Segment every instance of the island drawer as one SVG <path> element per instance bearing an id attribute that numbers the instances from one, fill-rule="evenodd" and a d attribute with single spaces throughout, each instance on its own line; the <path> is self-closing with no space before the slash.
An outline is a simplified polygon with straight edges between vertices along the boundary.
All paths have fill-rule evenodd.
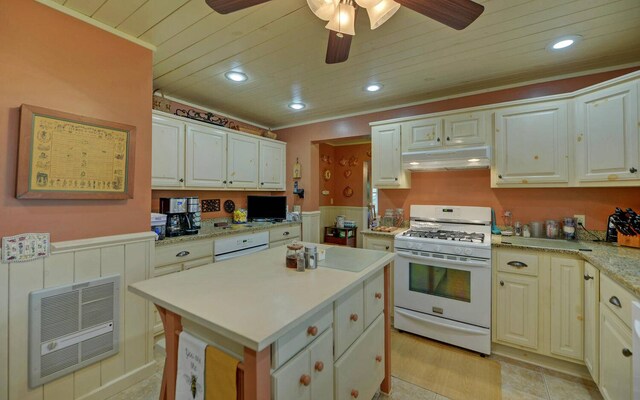
<path id="1" fill-rule="evenodd" d="M 364 328 L 364 317 L 363 313 L 364 309 L 363 300 L 363 284 L 360 284 L 334 302 L 334 355 L 335 359 L 339 358 L 363 332 Z"/>
<path id="2" fill-rule="evenodd" d="M 622 320 L 627 327 L 631 328 L 632 317 L 631 313 L 632 307 L 632 301 L 634 301 L 634 296 L 617 284 L 604 274 L 600 274 L 600 301 L 605 304 L 616 315 Z"/>
<path id="3" fill-rule="evenodd" d="M 299 238 L 301 235 L 301 230 L 300 225 L 291 225 L 293 226 L 279 227 L 270 229 L 269 234 L 269 241 L 274 242 L 287 239 Z"/>
<path id="4" fill-rule="evenodd" d="M 328 305 L 318 312 L 280 337 L 272 346 L 272 368 L 277 369 L 297 353 L 312 342 L 326 330 L 331 327 L 333 320 L 332 305 Z"/>
<path id="5" fill-rule="evenodd" d="M 351 400 L 355 398 L 372 399 L 384 377 L 384 318 L 381 314 L 355 343 L 335 364 L 334 374 L 335 378 L 335 400 Z"/>
<path id="6" fill-rule="evenodd" d="M 190 261 L 206 257 L 213 256 L 213 240 L 199 240 L 197 241 L 192 241 L 166 246 L 156 247 L 156 260 L 155 265 L 160 266 Z"/>
<path id="7" fill-rule="evenodd" d="M 384 309 L 384 270 L 381 270 L 373 276 L 367 279 L 364 283 L 364 325 L 365 327 L 369 326 Z"/>
<path id="8" fill-rule="evenodd" d="M 519 251 L 509 251 L 499 250 L 497 256 L 497 265 L 498 271 L 534 276 L 538 275 L 539 264 L 538 255 L 526 253 Z"/>

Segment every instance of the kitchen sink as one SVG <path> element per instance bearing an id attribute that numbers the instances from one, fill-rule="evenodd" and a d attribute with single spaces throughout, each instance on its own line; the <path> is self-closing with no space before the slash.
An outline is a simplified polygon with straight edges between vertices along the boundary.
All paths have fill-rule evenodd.
<path id="1" fill-rule="evenodd" d="M 332 246 L 325 249 L 325 259 L 318 262 L 318 267 L 329 268 L 358 273 L 363 270 L 375 262 L 382 257 L 388 254 L 387 252 L 374 250 L 368 250 L 356 248 L 344 247 L 336 247 Z"/>

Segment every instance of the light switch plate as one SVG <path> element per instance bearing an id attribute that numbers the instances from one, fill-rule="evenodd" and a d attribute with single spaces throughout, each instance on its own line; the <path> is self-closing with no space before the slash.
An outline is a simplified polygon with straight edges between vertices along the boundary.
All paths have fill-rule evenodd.
<path id="1" fill-rule="evenodd" d="M 2 263 L 25 262 L 40 258 L 49 256 L 50 252 L 50 233 L 26 233 L 2 238 Z"/>

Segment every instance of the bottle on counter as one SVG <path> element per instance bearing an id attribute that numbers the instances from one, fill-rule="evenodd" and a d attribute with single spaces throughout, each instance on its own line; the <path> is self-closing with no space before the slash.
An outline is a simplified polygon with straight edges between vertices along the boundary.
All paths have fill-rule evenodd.
<path id="1" fill-rule="evenodd" d="M 287 245 L 286 260 L 286 268 L 297 269 L 298 267 L 298 259 L 301 258 L 304 260 L 304 255 L 302 250 L 304 246 L 298 243 L 294 243 Z"/>

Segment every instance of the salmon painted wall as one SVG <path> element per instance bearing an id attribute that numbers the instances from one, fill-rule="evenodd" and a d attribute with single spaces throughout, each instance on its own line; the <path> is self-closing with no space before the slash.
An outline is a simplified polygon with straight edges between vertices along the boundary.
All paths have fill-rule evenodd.
<path id="1" fill-rule="evenodd" d="M 278 130 L 279 139 L 287 141 L 287 163 L 292 166 L 296 156 L 299 157 L 303 168 L 300 184 L 307 191 L 305 199 L 296 201 L 302 206 L 303 211 L 317 210 L 320 204 L 318 172 L 313 169 L 319 164 L 318 146 L 311 143 L 322 141 L 370 134 L 370 122 L 497 103 L 570 92 L 632 72 L 640 68 L 629 68 L 620 70 L 534 84 L 427 103 L 419 105 L 316 123 Z M 558 197 L 571 198 L 572 193 L 584 193 L 593 190 L 606 199 L 611 199 L 607 208 L 618 206 L 617 193 L 631 191 L 635 189 L 583 189 L 577 190 L 573 188 L 559 189 L 499 189 L 491 190 L 487 179 L 486 184 L 471 186 L 481 192 L 467 191 L 468 198 L 481 198 L 487 196 L 487 192 L 510 191 L 514 199 L 519 197 L 532 202 L 531 209 L 544 210 L 554 207 L 557 203 L 551 194 L 563 193 Z M 399 190 L 398 193 L 404 192 L 429 193 L 446 196 L 447 188 L 442 186 L 438 192 L 412 182 L 412 190 Z M 464 186 L 458 181 L 459 175 L 450 175 L 455 178 L 447 184 L 454 188 Z M 593 223 L 603 211 L 594 213 Z M 287 194 L 291 193 L 290 179 L 288 179 Z M 391 204 L 401 200 L 394 198 L 397 194 L 392 196 Z M 529 198 L 536 193 L 541 193 L 538 197 Z M 437 198 L 433 198 L 433 202 L 439 202 Z M 592 226 L 588 219 L 587 226 Z M 468 170 L 461 174 L 469 174 Z M 602 206 L 596 208 L 602 210 Z"/>
<path id="2" fill-rule="evenodd" d="M 17 0 L 3 0 L 0 16 L 0 133 L 0 237 L 27 232 L 50 232 L 52 241 L 58 241 L 146 231 L 149 227 L 150 197 L 151 135 L 152 52 L 125 40 L 33 1 Z M 71 200 L 17 200 L 15 196 L 20 108 L 21 104 L 30 104 L 90 117 L 137 126 L 134 199 L 129 200 L 105 201 Z"/>

